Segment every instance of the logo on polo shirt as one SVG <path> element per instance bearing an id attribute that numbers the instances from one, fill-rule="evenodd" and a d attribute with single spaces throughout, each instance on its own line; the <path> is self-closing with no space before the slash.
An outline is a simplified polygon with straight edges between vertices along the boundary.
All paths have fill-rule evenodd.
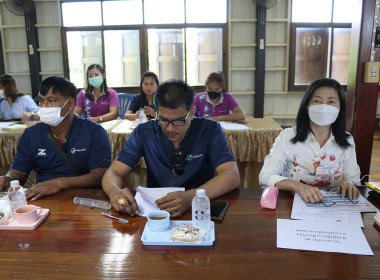
<path id="1" fill-rule="evenodd" d="M 38 155 L 41 156 L 46 156 L 46 151 L 45 153 L 46 149 L 37 149 L 39 150 Z"/>
<path id="2" fill-rule="evenodd" d="M 72 148 L 70 152 L 72 153 L 70 154 L 75 154 L 79 152 L 83 152 L 87 150 L 84 148 L 85 149 L 80 149 Z"/>
<path id="3" fill-rule="evenodd" d="M 203 154 L 193 155 L 190 154 L 190 156 L 189 154 L 186 158 L 187 161 L 193 161 L 191 160 L 195 159 L 199 158 L 203 156 Z"/>

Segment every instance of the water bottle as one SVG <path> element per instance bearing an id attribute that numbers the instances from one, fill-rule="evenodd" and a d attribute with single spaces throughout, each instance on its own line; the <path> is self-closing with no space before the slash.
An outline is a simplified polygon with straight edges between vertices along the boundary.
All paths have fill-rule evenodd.
<path id="1" fill-rule="evenodd" d="M 207 197 L 204 189 L 197 189 L 196 192 L 196 196 L 193 198 L 192 203 L 192 222 L 193 226 L 199 227 L 204 229 L 205 233 L 206 233 L 210 230 L 211 224 L 210 205 L 210 201 L 208 197 Z"/>
<path id="2" fill-rule="evenodd" d="M 145 114 L 143 110 L 142 109 L 139 115 L 139 119 L 140 123 L 144 123 L 147 122 L 147 119 Z"/>
<path id="3" fill-rule="evenodd" d="M 10 187 L 8 190 L 8 199 L 12 214 L 15 209 L 20 206 L 26 205 L 27 203 L 25 191 L 23 187 L 21 187 L 18 180 L 14 180 L 10 182 Z"/>
<path id="4" fill-rule="evenodd" d="M 86 206 L 93 208 L 97 208 L 105 210 L 109 210 L 111 209 L 111 205 L 110 203 L 98 200 L 87 198 L 74 197 L 73 201 L 75 205 Z"/>

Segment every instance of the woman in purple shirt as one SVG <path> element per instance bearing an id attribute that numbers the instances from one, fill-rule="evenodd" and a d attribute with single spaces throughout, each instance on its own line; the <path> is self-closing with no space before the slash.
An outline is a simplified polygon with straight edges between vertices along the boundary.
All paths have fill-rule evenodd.
<path id="1" fill-rule="evenodd" d="M 93 64 L 87 68 L 87 87 L 79 92 L 77 96 L 76 106 L 74 111 L 79 117 L 83 112 L 85 117 L 95 122 L 100 122 L 109 121 L 117 118 L 120 106 L 117 91 L 107 87 L 105 71 L 101 65 Z"/>
<path id="2" fill-rule="evenodd" d="M 198 94 L 194 97 L 194 105 L 200 117 L 203 117 L 215 120 L 216 121 L 239 121 L 245 119 L 245 115 L 243 111 L 235 99 L 232 95 L 226 92 L 224 76 L 221 72 L 212 72 L 208 77 L 205 84 L 205 88 L 207 92 L 203 92 Z"/>

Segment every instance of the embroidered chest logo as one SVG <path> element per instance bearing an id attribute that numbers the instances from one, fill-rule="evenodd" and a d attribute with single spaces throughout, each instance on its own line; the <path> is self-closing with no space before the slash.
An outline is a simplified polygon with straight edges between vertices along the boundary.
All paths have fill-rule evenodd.
<path id="1" fill-rule="evenodd" d="M 191 160 L 195 159 L 199 158 L 203 156 L 203 154 L 193 155 L 190 154 L 190 156 L 189 154 L 186 158 L 187 161 L 193 161 Z"/>
<path id="2" fill-rule="evenodd" d="M 70 154 L 75 154 L 79 152 L 83 152 L 87 150 L 85 149 L 80 149 L 72 148 L 70 152 L 72 153 Z"/>
<path id="3" fill-rule="evenodd" d="M 39 156 L 46 156 L 46 151 L 45 153 L 46 149 L 38 149 L 39 152 L 38 153 Z"/>

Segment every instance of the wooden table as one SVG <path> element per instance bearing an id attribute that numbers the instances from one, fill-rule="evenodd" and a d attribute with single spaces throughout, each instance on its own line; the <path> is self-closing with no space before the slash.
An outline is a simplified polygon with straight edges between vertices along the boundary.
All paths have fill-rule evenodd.
<path id="1" fill-rule="evenodd" d="M 51 215 L 34 231 L 0 231 L 0 279 L 219 279 L 376 279 L 380 278 L 380 232 L 373 227 L 373 213 L 363 214 L 364 222 L 364 233 L 375 255 L 367 256 L 282 249 L 276 249 L 276 218 L 290 218 L 292 195 L 287 192 L 280 192 L 277 210 L 260 210 L 259 201 L 261 194 L 261 189 L 240 189 L 223 196 L 218 200 L 228 202 L 230 205 L 223 222 L 215 224 L 216 240 L 213 246 L 201 248 L 193 247 L 166 247 L 144 246 L 140 240 L 146 220 L 141 217 L 129 218 L 130 224 L 124 224 L 100 215 L 99 210 L 76 206 L 72 203 L 73 196 L 107 199 L 100 189 L 92 190 L 70 190 L 32 203 L 50 209 Z M 188 212 L 181 219 L 190 221 L 192 213 Z M 379 208 L 380 204 L 374 203 Z"/>

